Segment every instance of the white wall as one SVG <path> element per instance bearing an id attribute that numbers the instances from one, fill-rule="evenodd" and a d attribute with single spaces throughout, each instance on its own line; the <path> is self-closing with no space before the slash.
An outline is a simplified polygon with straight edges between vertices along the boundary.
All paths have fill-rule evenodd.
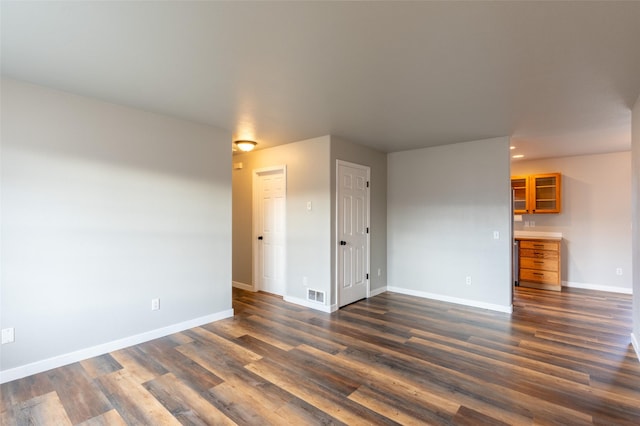
<path id="1" fill-rule="evenodd" d="M 335 216 L 336 204 L 336 160 L 342 160 L 370 167 L 370 259 L 370 290 L 374 294 L 378 291 L 383 291 L 387 283 L 387 154 L 335 137 L 331 135 L 331 196 L 332 204 L 331 227 L 333 231 L 332 236 L 332 270 L 335 270 L 336 254 L 337 249 Z M 336 276 L 334 274 L 333 279 L 334 288 Z M 334 294 L 333 304 L 338 296 Z"/>
<path id="2" fill-rule="evenodd" d="M 562 172 L 562 212 L 558 214 L 523 215 L 523 221 L 514 223 L 515 230 L 563 232 L 562 280 L 569 285 L 595 289 L 631 292 L 631 206 L 630 202 L 631 184 L 631 152 L 615 153 L 557 158 L 527 161 L 514 161 L 511 167 L 512 175 L 523 175 L 553 172 Z M 525 221 L 535 221 L 535 228 L 524 228 Z M 616 268 L 622 268 L 623 276 L 616 275 Z"/>
<path id="3" fill-rule="evenodd" d="M 230 134 L 214 128 L 5 79 L 2 83 L 2 258 L 1 327 L 15 327 L 16 342 L 2 346 L 1 366 L 4 380 L 86 354 L 92 348 L 136 336 L 147 336 L 156 331 L 231 314 L 231 217 Z M 150 311 L 151 298 L 161 298 L 161 310 Z"/>
<path id="4" fill-rule="evenodd" d="M 331 229 L 330 168 L 329 164 L 330 152 L 330 136 L 321 137 L 233 156 L 233 163 L 241 162 L 244 168 L 233 171 L 233 282 L 253 287 L 252 274 L 252 257 L 253 238 L 251 233 L 252 225 L 252 176 L 255 169 L 286 164 L 287 169 L 286 248 L 287 267 L 286 272 L 286 297 L 301 301 L 306 299 L 306 290 L 303 284 L 303 277 L 307 276 L 309 288 L 325 291 L 327 296 L 331 294 L 330 246 L 331 240 Z M 312 202 L 312 211 L 307 211 L 306 206 L 308 201 Z"/>
<path id="5" fill-rule="evenodd" d="M 508 137 L 394 153 L 388 155 L 388 283 L 391 290 L 431 297 L 504 311 L 511 310 L 512 285 L 511 280 L 511 239 L 509 145 Z M 493 231 L 500 232 L 500 239 L 493 240 Z M 466 285 L 466 276 L 472 276 L 472 285 Z"/>
<path id="6" fill-rule="evenodd" d="M 632 202 L 632 262 L 633 276 L 632 280 L 633 294 L 633 331 L 632 338 L 638 358 L 640 359 L 640 97 L 639 97 L 632 111 L 632 194 L 631 198 Z"/>

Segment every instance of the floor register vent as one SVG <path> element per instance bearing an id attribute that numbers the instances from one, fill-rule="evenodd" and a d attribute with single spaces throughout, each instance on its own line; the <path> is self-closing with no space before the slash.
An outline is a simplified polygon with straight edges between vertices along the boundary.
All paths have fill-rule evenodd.
<path id="1" fill-rule="evenodd" d="M 310 302 L 311 301 L 317 302 L 325 304 L 325 292 L 311 289 L 308 289 L 307 298 Z"/>

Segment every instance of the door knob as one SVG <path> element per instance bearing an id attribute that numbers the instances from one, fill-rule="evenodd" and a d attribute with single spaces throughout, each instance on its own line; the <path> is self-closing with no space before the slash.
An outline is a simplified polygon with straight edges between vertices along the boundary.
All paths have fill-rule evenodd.
<path id="1" fill-rule="evenodd" d="M 345 246 L 347 244 L 346 241 L 342 241 L 344 240 L 340 241 L 340 245 Z"/>
<path id="2" fill-rule="evenodd" d="M 258 236 L 258 240 L 263 240 L 263 236 Z"/>

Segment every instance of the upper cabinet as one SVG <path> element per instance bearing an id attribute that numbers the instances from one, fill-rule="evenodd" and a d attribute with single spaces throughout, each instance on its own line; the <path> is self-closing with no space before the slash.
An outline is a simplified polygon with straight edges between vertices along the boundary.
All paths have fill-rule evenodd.
<path id="1" fill-rule="evenodd" d="M 515 176 L 511 178 L 511 184 L 513 192 L 514 214 L 536 214 L 557 213 L 561 212 L 561 173 L 549 173 L 526 176 Z"/>

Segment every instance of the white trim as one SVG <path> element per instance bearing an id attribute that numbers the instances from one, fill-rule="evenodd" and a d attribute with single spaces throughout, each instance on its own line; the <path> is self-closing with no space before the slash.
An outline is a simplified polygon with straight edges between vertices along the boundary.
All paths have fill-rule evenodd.
<path id="1" fill-rule="evenodd" d="M 371 290 L 370 290 L 368 298 L 373 297 L 383 293 L 387 291 L 387 286 L 383 286 L 383 287 L 378 288 Z"/>
<path id="2" fill-rule="evenodd" d="M 339 168 L 341 165 L 366 170 L 368 184 L 367 189 L 367 199 L 366 226 L 369 227 L 369 233 L 367 233 L 367 251 L 365 271 L 369 271 L 369 279 L 366 280 L 366 295 L 370 295 L 371 275 L 370 269 L 371 261 L 371 187 L 370 183 L 371 179 L 371 167 L 369 166 L 336 159 L 335 176 L 335 239 L 334 243 L 335 253 L 335 269 L 334 273 L 335 279 L 335 284 L 334 288 L 337 308 L 332 311 L 339 309 L 340 301 L 339 278 L 339 272 L 338 268 L 339 260 L 339 249 L 337 248 L 339 237 L 339 189 L 340 185 L 339 178 Z"/>
<path id="3" fill-rule="evenodd" d="M 253 285 L 248 284 L 235 281 L 232 281 L 232 286 L 237 288 L 253 292 L 256 292 L 256 290 Z"/>
<path id="4" fill-rule="evenodd" d="M 634 349 L 636 353 L 636 355 L 639 361 L 640 361 L 640 345 L 634 334 L 635 333 L 631 333 L 631 342 Z"/>
<path id="5" fill-rule="evenodd" d="M 387 291 L 413 296 L 430 299 L 452 303 L 495 311 L 511 314 L 513 311 L 512 305 L 508 306 L 493 304 L 466 299 L 425 292 L 391 286 L 387 286 Z"/>
<path id="6" fill-rule="evenodd" d="M 328 313 L 335 312 L 338 308 L 336 304 L 329 306 L 325 305 L 299 298 L 295 297 L 288 296 L 284 296 L 283 299 L 284 301 L 309 308 L 320 311 Z"/>
<path id="7" fill-rule="evenodd" d="M 0 383 L 4 383 L 46 371 L 118 350 L 189 329 L 227 318 L 233 317 L 234 313 L 233 308 L 223 311 L 153 330 L 72 352 L 6 370 L 0 372 Z"/>
<path id="8" fill-rule="evenodd" d="M 617 293 L 628 294 L 632 294 L 632 289 L 630 288 L 601 285 L 599 284 L 582 283 L 574 282 L 562 281 L 562 286 L 564 287 L 585 289 L 610 292 Z"/>

